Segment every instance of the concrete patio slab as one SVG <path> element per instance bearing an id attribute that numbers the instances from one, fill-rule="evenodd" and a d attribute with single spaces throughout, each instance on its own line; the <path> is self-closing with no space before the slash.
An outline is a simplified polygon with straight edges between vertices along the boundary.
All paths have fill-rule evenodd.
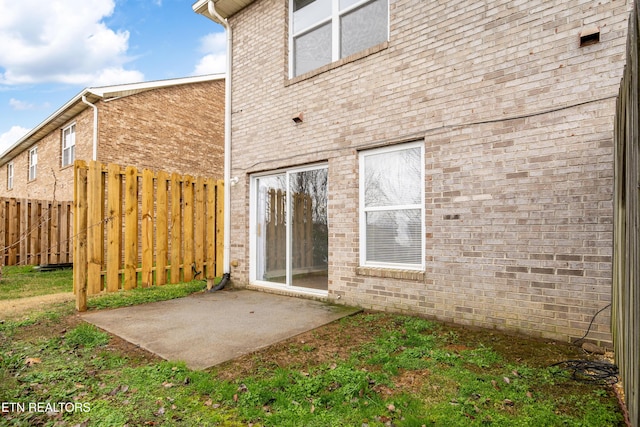
<path id="1" fill-rule="evenodd" d="M 223 290 L 213 293 L 201 293 L 178 299 L 123 308 L 99 311 L 82 314 L 84 320 L 170 361 L 183 361 L 192 369 L 204 369 L 273 344 L 357 312 L 357 308 L 338 306 L 324 302 L 247 290 Z"/>

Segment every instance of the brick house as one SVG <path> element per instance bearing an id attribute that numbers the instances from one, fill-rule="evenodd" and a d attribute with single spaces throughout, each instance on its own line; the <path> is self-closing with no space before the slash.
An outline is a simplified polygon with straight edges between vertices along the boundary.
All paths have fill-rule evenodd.
<path id="1" fill-rule="evenodd" d="M 418 2 L 413 0 L 198 0 L 193 11 L 230 27 L 232 99 L 230 169 L 230 274 L 235 285 L 316 297 L 371 309 L 411 313 L 457 323 L 563 340 L 582 337 L 594 315 L 611 301 L 613 126 L 616 97 L 623 69 L 629 1 L 590 2 L 563 0 Z M 588 339 L 605 344 L 611 343 L 610 312 L 606 309 L 595 318 Z"/>
<path id="2" fill-rule="evenodd" d="M 40 199 L 73 200 L 73 160 L 78 159 L 88 161 L 94 159 L 103 162 L 172 172 L 221 178 L 223 165 L 224 101 L 224 75 L 201 76 L 104 87 L 86 88 L 60 108 L 6 151 L 0 159 L 0 197 L 10 197 Z"/>

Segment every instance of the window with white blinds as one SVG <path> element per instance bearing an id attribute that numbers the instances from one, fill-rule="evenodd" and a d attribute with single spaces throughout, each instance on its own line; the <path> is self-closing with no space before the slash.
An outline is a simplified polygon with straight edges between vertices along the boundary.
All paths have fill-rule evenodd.
<path id="1" fill-rule="evenodd" d="M 411 269 L 423 269 L 424 259 L 424 175 L 423 146 L 421 142 L 360 152 L 360 261 L 363 266 Z"/>

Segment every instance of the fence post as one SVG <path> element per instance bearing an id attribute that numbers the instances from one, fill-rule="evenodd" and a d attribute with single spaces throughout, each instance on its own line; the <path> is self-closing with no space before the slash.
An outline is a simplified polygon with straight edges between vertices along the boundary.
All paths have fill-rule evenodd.
<path id="1" fill-rule="evenodd" d="M 74 290 L 76 294 L 76 309 L 81 312 L 87 310 L 87 211 L 87 177 L 86 162 L 77 159 L 74 163 L 74 230 L 75 232 L 73 250 L 73 260 L 74 264 L 73 273 Z"/>

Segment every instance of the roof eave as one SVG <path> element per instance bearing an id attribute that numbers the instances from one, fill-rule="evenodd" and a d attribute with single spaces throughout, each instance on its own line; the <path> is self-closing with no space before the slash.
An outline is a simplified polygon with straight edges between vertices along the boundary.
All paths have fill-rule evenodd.
<path id="1" fill-rule="evenodd" d="M 12 160 L 18 154 L 39 141 L 47 135 L 67 122 L 71 120 L 88 107 L 82 100 L 83 95 L 91 103 L 98 101 L 101 97 L 93 93 L 89 89 L 85 89 L 70 100 L 21 138 L 4 152 L 0 156 L 0 167 Z"/>
<path id="2" fill-rule="evenodd" d="M 74 118 L 89 106 L 82 101 L 83 96 L 92 104 L 102 99 L 128 96 L 148 90 L 172 86 L 218 80 L 224 80 L 225 74 L 211 74 L 207 75 L 136 83 L 99 87 L 86 88 L 70 100 L 26 134 L 4 152 L 0 154 L 0 167 L 12 160 L 17 155 L 42 139 Z"/>
<path id="3" fill-rule="evenodd" d="M 213 0 L 218 14 L 224 19 L 229 18 L 255 1 L 256 0 Z M 218 23 L 222 24 L 217 18 L 209 13 L 208 6 L 208 0 L 199 0 L 191 6 L 195 12 L 204 16 Z"/>

